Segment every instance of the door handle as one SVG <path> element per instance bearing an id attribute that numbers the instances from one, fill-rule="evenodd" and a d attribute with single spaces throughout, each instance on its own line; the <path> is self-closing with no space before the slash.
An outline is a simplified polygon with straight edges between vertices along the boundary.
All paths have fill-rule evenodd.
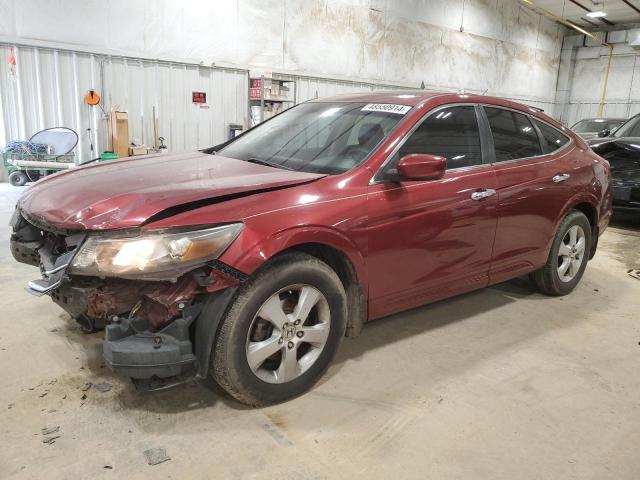
<path id="1" fill-rule="evenodd" d="M 559 183 L 565 181 L 570 178 L 570 174 L 562 173 L 564 174 L 559 174 L 552 177 L 552 181 L 555 183 Z"/>
<path id="2" fill-rule="evenodd" d="M 474 200 L 478 201 L 489 197 L 495 194 L 497 190 L 491 189 L 481 189 L 481 190 L 473 192 L 471 195 L 471 199 Z"/>

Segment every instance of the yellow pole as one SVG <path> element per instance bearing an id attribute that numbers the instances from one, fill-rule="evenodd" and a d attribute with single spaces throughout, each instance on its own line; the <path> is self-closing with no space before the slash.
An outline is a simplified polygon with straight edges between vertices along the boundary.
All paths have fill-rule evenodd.
<path id="1" fill-rule="evenodd" d="M 609 52 L 606 70 L 605 69 L 604 81 L 602 89 L 601 96 L 598 113 L 598 117 L 603 117 L 607 91 L 608 79 L 610 71 L 612 61 L 613 51 L 613 45 L 607 45 L 609 48 Z"/>

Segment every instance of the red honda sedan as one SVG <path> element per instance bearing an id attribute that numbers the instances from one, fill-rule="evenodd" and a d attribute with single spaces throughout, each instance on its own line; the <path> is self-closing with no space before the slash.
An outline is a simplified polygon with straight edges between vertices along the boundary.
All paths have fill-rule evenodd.
<path id="1" fill-rule="evenodd" d="M 366 321 L 527 274 L 540 291 L 549 295 L 566 295 L 578 284 L 611 215 L 611 181 L 608 163 L 592 152 L 581 138 L 535 108 L 491 97 L 406 91 L 336 97 L 299 104 L 224 144 L 199 152 L 131 158 L 79 168 L 38 181 L 19 201 L 12 222 L 11 250 L 18 261 L 40 266 L 42 277 L 29 283 L 27 290 L 34 295 L 48 295 L 88 330 L 105 328 L 104 357 L 111 369 L 133 378 L 139 388 L 152 389 L 210 375 L 235 398 L 250 405 L 264 405 L 282 401 L 308 390 L 326 370 L 344 336 L 356 336 Z"/>

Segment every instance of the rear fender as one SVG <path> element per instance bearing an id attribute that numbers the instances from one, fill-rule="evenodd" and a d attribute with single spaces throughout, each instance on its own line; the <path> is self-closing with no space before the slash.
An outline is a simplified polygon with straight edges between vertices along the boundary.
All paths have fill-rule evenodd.
<path id="1" fill-rule="evenodd" d="M 554 232 L 558 230 L 560 224 L 563 220 L 577 205 L 586 203 L 592 207 L 595 218 L 594 217 L 595 222 L 592 226 L 592 247 L 597 246 L 601 212 L 600 212 L 598 199 L 595 194 L 582 192 L 573 196 L 565 205 L 561 211 L 556 221 Z M 554 240 L 554 237 L 549 239 L 546 250 L 548 255 Z M 596 249 L 592 248 L 592 255 Z"/>

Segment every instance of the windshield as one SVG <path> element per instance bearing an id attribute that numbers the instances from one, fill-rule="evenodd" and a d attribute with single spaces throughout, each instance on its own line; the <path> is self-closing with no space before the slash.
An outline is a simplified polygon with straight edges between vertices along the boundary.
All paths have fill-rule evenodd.
<path id="1" fill-rule="evenodd" d="M 616 119 L 586 119 L 576 123 L 576 124 L 570 129 L 577 133 L 598 132 L 605 130 L 612 130 L 617 127 L 624 123 L 624 120 Z"/>
<path id="2" fill-rule="evenodd" d="M 398 105 L 334 102 L 314 102 L 301 104 L 248 131 L 236 140 L 217 152 L 221 155 L 242 160 L 268 164 L 288 169 L 317 173 L 337 174 L 345 172 L 362 163 L 373 150 L 388 136 L 390 132 L 411 107 Z"/>
<path id="3" fill-rule="evenodd" d="M 614 137 L 640 137 L 640 116 L 636 115 L 630 119 L 617 129 L 613 134 Z"/>

